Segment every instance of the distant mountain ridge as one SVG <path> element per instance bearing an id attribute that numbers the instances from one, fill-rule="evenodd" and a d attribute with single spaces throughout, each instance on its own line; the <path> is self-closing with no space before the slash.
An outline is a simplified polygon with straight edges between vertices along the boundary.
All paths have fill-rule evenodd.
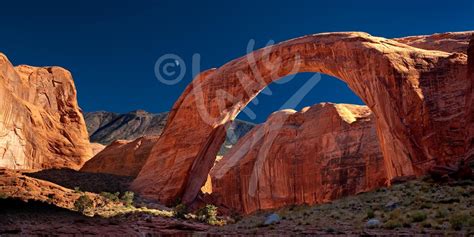
<path id="1" fill-rule="evenodd" d="M 107 145 L 116 140 L 134 140 L 143 136 L 158 136 L 162 133 L 168 117 L 168 112 L 154 114 L 143 110 L 138 110 L 123 114 L 105 111 L 88 112 L 83 115 L 85 119 L 91 143 L 92 142 Z M 235 120 L 228 130 L 226 141 L 220 153 L 224 152 L 234 144 L 243 136 L 255 126 L 255 124 L 240 120 Z"/>

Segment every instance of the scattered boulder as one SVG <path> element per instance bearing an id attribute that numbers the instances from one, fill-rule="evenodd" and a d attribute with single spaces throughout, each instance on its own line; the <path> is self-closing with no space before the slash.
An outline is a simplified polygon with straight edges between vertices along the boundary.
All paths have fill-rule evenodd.
<path id="1" fill-rule="evenodd" d="M 271 214 L 265 219 L 264 224 L 265 225 L 270 225 L 275 224 L 279 222 L 280 222 L 281 219 L 279 215 L 275 213 L 272 214 Z"/>
<path id="2" fill-rule="evenodd" d="M 369 228 L 377 228 L 381 226 L 381 221 L 377 219 L 373 218 L 374 219 L 369 219 L 366 224 L 366 227 Z"/>

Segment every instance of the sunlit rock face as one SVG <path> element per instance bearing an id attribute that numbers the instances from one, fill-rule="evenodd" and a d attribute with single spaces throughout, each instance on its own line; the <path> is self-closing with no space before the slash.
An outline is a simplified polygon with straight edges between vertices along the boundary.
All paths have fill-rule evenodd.
<path id="1" fill-rule="evenodd" d="M 467 50 L 471 36 L 474 34 L 474 31 L 468 31 L 464 32 L 450 32 L 430 35 L 414 36 L 393 39 L 401 43 L 402 43 L 419 48 L 429 50 L 437 50 L 451 53 L 454 52 L 465 53 Z"/>
<path id="2" fill-rule="evenodd" d="M 257 210 L 275 208 L 295 204 L 312 204 L 324 202 L 386 185 L 387 178 L 382 153 L 377 138 L 373 114 L 368 107 L 353 105 L 324 103 L 305 108 L 300 113 L 293 110 L 287 110 L 276 112 L 263 124 L 255 128 L 242 139 L 238 143 L 211 171 L 212 185 L 212 194 L 217 204 L 244 213 L 250 213 Z"/>
<path id="3" fill-rule="evenodd" d="M 84 120 L 77 103 L 76 89 L 70 72 L 60 67 L 34 67 L 24 65 L 13 67 L 5 55 L 0 54 L 0 167 L 15 169 L 25 169 L 66 168 L 79 169 L 86 160 L 91 158 L 92 153 Z"/>
<path id="4" fill-rule="evenodd" d="M 132 141 L 122 140 L 118 140 L 109 145 L 91 159 L 85 163 L 81 170 L 81 171 L 95 173 L 105 173 L 123 176 L 137 176 L 149 155 L 152 147 L 158 140 L 160 136 L 144 136 Z"/>
<path id="5" fill-rule="evenodd" d="M 472 122 L 466 115 L 469 105 L 467 98 L 472 90 L 472 80 L 468 76 L 467 53 L 422 49 L 392 40 L 357 32 L 347 32 L 310 35 L 283 42 L 273 46 L 258 50 L 248 55 L 230 62 L 221 67 L 203 72 L 189 85 L 175 104 L 169 116 L 169 120 L 161 137 L 152 150 L 151 155 L 131 187 L 143 196 L 170 204 L 179 198 L 185 203 L 192 202 L 205 182 L 225 136 L 225 128 L 258 93 L 270 83 L 286 75 L 301 72 L 320 72 L 342 79 L 363 100 L 373 113 L 379 143 L 388 181 L 400 176 L 423 175 L 434 166 L 453 163 L 466 156 L 469 133 L 468 128 Z M 467 39 L 452 38 L 463 42 Z"/>

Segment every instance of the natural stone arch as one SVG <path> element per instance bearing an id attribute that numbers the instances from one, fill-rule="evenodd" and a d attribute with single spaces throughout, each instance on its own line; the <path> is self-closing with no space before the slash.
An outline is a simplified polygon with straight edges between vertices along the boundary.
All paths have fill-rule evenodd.
<path id="1" fill-rule="evenodd" d="M 378 136 L 384 156 L 385 164 L 389 179 L 401 176 L 422 174 L 435 164 L 445 164 L 453 159 L 464 156 L 466 132 L 459 128 L 465 125 L 465 100 L 452 100 L 440 102 L 443 93 L 452 95 L 453 91 L 465 92 L 471 83 L 467 78 L 466 54 L 422 50 L 388 39 L 371 36 L 365 33 L 327 33 L 307 36 L 280 43 L 271 47 L 258 50 L 248 55 L 230 62 L 219 68 L 206 71 L 197 76 L 187 88 L 173 107 L 165 130 L 140 173 L 131 187 L 143 196 L 169 204 L 182 196 L 182 202 L 189 203 L 194 199 L 205 181 L 220 147 L 224 140 L 226 125 L 263 89 L 272 82 L 284 76 L 300 72 L 319 72 L 342 79 L 368 105 L 375 115 Z M 278 59 L 281 59 L 281 65 L 276 66 Z M 295 72 L 294 65 L 299 65 Z"/>

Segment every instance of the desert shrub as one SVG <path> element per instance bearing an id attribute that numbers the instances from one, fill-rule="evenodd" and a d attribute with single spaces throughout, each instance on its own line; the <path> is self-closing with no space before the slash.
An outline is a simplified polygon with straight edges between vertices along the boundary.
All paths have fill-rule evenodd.
<path id="1" fill-rule="evenodd" d="M 174 216 L 177 218 L 185 219 L 185 215 L 187 214 L 187 206 L 184 204 L 177 204 L 179 205 L 175 206 L 174 211 Z"/>
<path id="2" fill-rule="evenodd" d="M 209 224 L 213 224 L 217 222 L 217 207 L 213 205 L 209 204 L 205 206 L 198 210 L 196 214 L 199 220 L 205 222 Z"/>
<path id="3" fill-rule="evenodd" d="M 426 213 L 425 213 L 421 211 L 417 211 L 412 214 L 412 218 L 413 222 L 421 222 L 425 220 L 426 220 L 427 216 Z"/>
<path id="4" fill-rule="evenodd" d="M 390 220 L 385 223 L 384 223 L 383 227 L 387 229 L 393 229 L 402 227 L 403 224 L 398 220 Z"/>
<path id="5" fill-rule="evenodd" d="M 105 192 L 101 192 L 100 195 L 105 198 L 113 202 L 118 202 L 119 200 L 119 192 L 113 193 Z"/>
<path id="6" fill-rule="evenodd" d="M 81 193 L 82 191 L 81 192 L 80 187 L 74 187 L 74 192 L 77 193 Z"/>
<path id="7" fill-rule="evenodd" d="M 465 226 L 469 225 L 468 221 L 469 223 L 470 216 L 466 214 L 455 214 L 457 215 L 453 215 L 449 220 L 450 223 L 452 228 L 456 230 L 460 230 Z"/>
<path id="8" fill-rule="evenodd" d="M 448 210 L 445 209 L 445 208 L 441 208 L 437 210 L 435 216 L 437 218 L 443 218 L 447 217 L 449 213 Z"/>
<path id="9" fill-rule="evenodd" d="M 88 196 L 83 194 L 75 201 L 74 206 L 76 210 L 82 213 L 85 213 L 93 207 L 93 202 Z"/>
<path id="10" fill-rule="evenodd" d="M 402 213 L 400 209 L 397 209 L 389 213 L 389 218 L 392 220 L 398 219 L 402 217 Z"/>
<path id="11" fill-rule="evenodd" d="M 371 219 L 375 217 L 375 214 L 373 210 L 371 209 L 370 208 L 367 212 L 367 216 L 366 217 L 367 219 Z"/>
<path id="12" fill-rule="evenodd" d="M 122 196 L 120 200 L 121 200 L 124 205 L 128 207 L 132 206 L 134 199 L 134 193 L 130 191 L 126 191 Z"/>

